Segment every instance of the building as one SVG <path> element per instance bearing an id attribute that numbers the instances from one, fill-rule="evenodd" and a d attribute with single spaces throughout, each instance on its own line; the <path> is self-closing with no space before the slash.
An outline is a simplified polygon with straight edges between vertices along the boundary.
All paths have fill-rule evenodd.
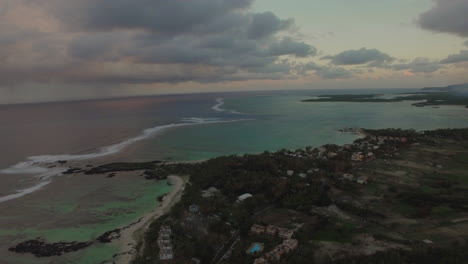
<path id="1" fill-rule="evenodd" d="M 287 172 L 287 176 L 291 176 L 295 173 L 294 172 L 293 170 L 287 170 L 286 174 Z"/>
<path id="2" fill-rule="evenodd" d="M 283 245 L 290 251 L 287 252 L 297 249 L 298 245 L 298 240 L 294 239 L 288 239 L 283 241 Z"/>
<path id="3" fill-rule="evenodd" d="M 172 260 L 174 257 L 173 253 L 172 248 L 170 249 L 160 249 L 159 255 L 159 259 L 162 260 Z"/>
<path id="4" fill-rule="evenodd" d="M 242 202 L 249 198 L 253 197 L 253 195 L 249 193 L 246 193 L 241 195 L 237 198 L 237 202 Z"/>
<path id="5" fill-rule="evenodd" d="M 268 225 L 266 228 L 266 229 L 265 233 L 272 236 L 276 236 L 278 232 L 278 229 L 280 229 L 276 226 L 272 225 Z"/>
<path id="6" fill-rule="evenodd" d="M 265 233 L 266 229 L 267 228 L 261 225 L 254 224 L 251 228 L 251 233 L 259 235 L 260 234 L 261 234 Z"/>
<path id="7" fill-rule="evenodd" d="M 283 228 L 279 228 L 278 231 L 278 235 L 277 233 L 278 237 L 279 237 L 283 239 L 291 239 L 294 234 L 294 230 Z"/>
<path id="8" fill-rule="evenodd" d="M 173 246 L 172 246 L 170 237 L 172 233 L 171 228 L 168 226 L 163 225 L 160 228 L 159 234 L 157 242 L 159 249 L 159 259 L 162 260 L 172 260 L 174 257 L 173 250 Z"/>

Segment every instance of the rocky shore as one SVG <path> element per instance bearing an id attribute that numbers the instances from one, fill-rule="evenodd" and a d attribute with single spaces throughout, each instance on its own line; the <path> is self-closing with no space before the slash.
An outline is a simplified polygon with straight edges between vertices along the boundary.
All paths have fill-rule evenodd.
<path id="1" fill-rule="evenodd" d="M 93 242 L 67 242 L 47 243 L 42 239 L 39 238 L 37 239 L 25 241 L 13 247 L 9 248 L 9 251 L 20 253 L 30 253 L 37 257 L 43 257 L 60 256 L 65 253 L 77 251 L 85 248 L 93 244 Z"/>

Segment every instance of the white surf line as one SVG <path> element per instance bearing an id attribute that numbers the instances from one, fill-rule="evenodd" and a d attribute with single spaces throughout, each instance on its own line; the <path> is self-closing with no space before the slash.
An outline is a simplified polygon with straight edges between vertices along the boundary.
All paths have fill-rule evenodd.
<path id="1" fill-rule="evenodd" d="M 218 112 L 223 112 L 227 110 L 221 108 L 224 104 L 224 99 L 222 98 L 218 98 L 214 101 L 216 101 L 216 104 L 211 108 L 214 110 Z"/>
<path id="2" fill-rule="evenodd" d="M 133 143 L 137 142 L 158 134 L 168 129 L 177 127 L 221 123 L 228 123 L 253 120 L 251 119 L 222 120 L 217 118 L 202 118 L 193 117 L 189 118 L 183 118 L 180 120 L 184 123 L 177 123 L 158 126 L 146 129 L 139 135 L 116 144 L 100 148 L 97 152 L 88 154 L 72 155 L 44 155 L 28 157 L 27 161 L 20 162 L 6 169 L 0 170 L 0 173 L 9 174 L 38 174 L 37 177 L 42 180 L 35 186 L 25 189 L 19 190 L 13 194 L 0 197 L 0 203 L 11 200 L 16 199 L 41 189 L 52 181 L 48 178 L 62 174 L 68 168 L 59 168 L 49 169 L 39 165 L 56 162 L 62 160 L 70 161 L 71 160 L 86 160 L 105 156 L 117 153 Z"/>
<path id="3" fill-rule="evenodd" d="M 234 114 L 244 114 L 235 110 L 228 110 L 221 107 L 225 104 L 224 99 L 225 98 L 218 98 L 214 101 L 216 101 L 216 104 L 211 108 L 215 111 L 220 112 L 228 112 Z"/>

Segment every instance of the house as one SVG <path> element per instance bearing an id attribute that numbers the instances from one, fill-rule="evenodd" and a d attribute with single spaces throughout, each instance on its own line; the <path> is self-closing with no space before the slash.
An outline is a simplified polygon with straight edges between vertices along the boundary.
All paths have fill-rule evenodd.
<path id="1" fill-rule="evenodd" d="M 194 214 L 200 213 L 199 212 L 199 206 L 195 204 L 193 204 L 189 206 L 189 211 Z"/>
<path id="2" fill-rule="evenodd" d="M 338 153 L 334 152 L 329 152 L 327 156 L 329 157 L 327 158 L 333 158 L 338 156 Z"/>
<path id="3" fill-rule="evenodd" d="M 304 173 L 300 173 L 298 176 L 302 178 L 306 178 L 307 175 Z"/>
<path id="4" fill-rule="evenodd" d="M 244 201 L 249 198 L 253 197 L 253 195 L 249 193 L 246 193 L 241 195 L 237 198 L 237 202 L 239 202 L 239 203 Z"/>
<path id="5" fill-rule="evenodd" d="M 286 174 L 287 172 L 287 176 L 291 176 L 295 173 L 294 172 L 293 170 L 287 170 Z"/>
<path id="6" fill-rule="evenodd" d="M 259 235 L 260 234 L 261 234 L 265 233 L 266 229 L 267 228 L 261 225 L 254 224 L 251 228 L 251 233 Z"/>

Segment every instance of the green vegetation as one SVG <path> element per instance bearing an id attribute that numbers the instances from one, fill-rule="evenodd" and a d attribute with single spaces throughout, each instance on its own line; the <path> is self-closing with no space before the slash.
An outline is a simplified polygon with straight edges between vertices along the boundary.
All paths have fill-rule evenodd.
<path id="1" fill-rule="evenodd" d="M 468 233 L 468 226 L 463 222 L 453 224 L 452 220 L 465 217 L 468 213 L 468 200 L 465 196 L 468 189 L 467 161 L 468 129 L 458 129 L 417 132 L 413 130 L 383 129 L 379 130 L 363 130 L 368 136 L 358 140 L 350 146 L 327 145 L 319 149 L 306 148 L 293 151 L 283 150 L 272 153 L 267 152 L 257 155 L 229 156 L 191 164 L 158 164 L 153 170 L 169 174 L 190 175 L 190 181 L 179 203 L 174 206 L 169 214 L 155 221 L 149 228 L 139 249 L 141 253 L 134 264 L 159 263 L 157 240 L 159 228 L 162 224 L 171 226 L 173 231 L 172 240 L 174 245 L 175 263 L 188 263 L 194 256 L 204 263 L 252 263 L 256 257 L 246 254 L 246 249 L 254 242 L 264 243 L 266 252 L 281 242 L 277 238 L 266 235 L 254 235 L 249 232 L 252 224 L 275 225 L 287 228 L 298 228 L 293 237 L 299 241 L 299 247 L 292 253 L 283 257 L 279 263 L 327 263 L 331 259 L 336 263 L 407 263 L 432 263 L 431 258 L 440 263 L 463 263 Z M 352 154 L 358 152 L 368 155 L 372 151 L 373 155 L 361 162 L 350 161 Z M 202 197 L 202 191 L 214 186 L 218 191 L 211 197 Z M 242 202 L 236 202 L 237 197 L 248 192 L 254 196 Z M 356 178 L 369 178 L 369 184 L 358 184 Z M 189 212 L 189 205 L 198 205 L 199 213 Z M 218 252 L 224 255 L 232 245 L 228 257 L 222 261 Z M 343 174 L 352 174 L 355 180 L 345 179 Z M 426 245 L 422 240 L 433 239 L 432 245 Z"/>

